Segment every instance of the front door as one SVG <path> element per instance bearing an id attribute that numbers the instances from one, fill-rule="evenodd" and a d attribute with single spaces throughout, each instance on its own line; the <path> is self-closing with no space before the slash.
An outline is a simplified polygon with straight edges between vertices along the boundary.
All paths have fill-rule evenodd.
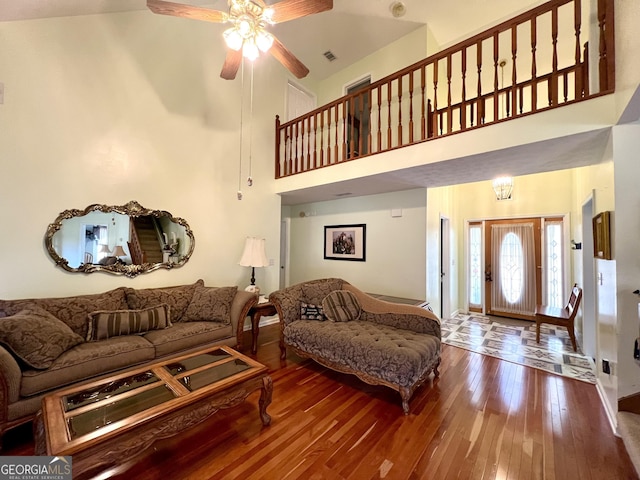
<path id="1" fill-rule="evenodd" d="M 487 221 L 485 231 L 485 298 L 487 314 L 521 319 L 534 320 L 535 305 L 541 303 L 542 293 L 541 245 L 540 218 L 523 219 Z"/>

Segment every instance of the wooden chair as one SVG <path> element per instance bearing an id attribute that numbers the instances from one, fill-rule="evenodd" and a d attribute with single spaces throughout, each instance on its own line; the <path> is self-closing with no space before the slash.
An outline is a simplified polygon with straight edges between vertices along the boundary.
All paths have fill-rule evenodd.
<path id="1" fill-rule="evenodd" d="M 582 295 L 582 289 L 575 284 L 573 287 L 569 300 L 566 306 L 562 308 L 543 305 L 538 305 L 535 312 L 536 330 L 536 342 L 540 343 L 540 325 L 543 323 L 566 327 L 568 331 L 573 347 L 574 351 L 577 351 L 577 346 L 574 328 L 574 320 L 579 307 Z"/>

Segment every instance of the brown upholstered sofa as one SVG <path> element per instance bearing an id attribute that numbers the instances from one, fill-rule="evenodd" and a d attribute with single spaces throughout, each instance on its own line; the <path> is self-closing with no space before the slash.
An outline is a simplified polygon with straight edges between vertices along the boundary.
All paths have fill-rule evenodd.
<path id="1" fill-rule="evenodd" d="M 432 312 L 416 306 L 392 303 L 373 298 L 342 279 L 330 278 L 300 283 L 272 293 L 268 298 L 275 306 L 280 319 L 281 332 L 280 345 L 283 360 L 286 355 L 286 346 L 290 348 L 300 356 L 312 359 L 325 366 L 338 371 L 353 374 L 368 383 L 389 386 L 400 393 L 404 413 L 409 414 L 409 401 L 415 390 L 424 383 L 432 372 L 437 378 L 440 361 L 441 341 L 440 321 Z"/>
<path id="2" fill-rule="evenodd" d="M 8 429 L 31 420 L 40 408 L 43 396 L 61 387 L 85 381 L 135 365 L 139 365 L 209 345 L 221 344 L 242 347 L 242 327 L 249 310 L 257 301 L 257 295 L 230 287 L 206 287 L 201 279 L 193 284 L 162 288 L 137 289 L 121 287 L 104 293 L 57 298 L 0 300 L 0 436 Z"/>

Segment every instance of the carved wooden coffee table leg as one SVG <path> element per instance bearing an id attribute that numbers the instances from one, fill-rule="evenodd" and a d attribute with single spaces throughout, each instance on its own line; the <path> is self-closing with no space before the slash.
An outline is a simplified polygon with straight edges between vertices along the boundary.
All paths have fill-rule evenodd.
<path id="1" fill-rule="evenodd" d="M 262 378 L 263 384 L 259 401 L 259 407 L 260 415 L 263 425 L 267 426 L 270 425 L 271 419 L 270 415 L 266 411 L 267 407 L 268 407 L 272 400 L 273 383 L 271 377 L 268 375 Z"/>
<path id="2" fill-rule="evenodd" d="M 42 411 L 39 409 L 33 422 L 33 430 L 35 446 L 35 455 L 46 455 L 46 443 L 44 421 L 42 415 Z"/>

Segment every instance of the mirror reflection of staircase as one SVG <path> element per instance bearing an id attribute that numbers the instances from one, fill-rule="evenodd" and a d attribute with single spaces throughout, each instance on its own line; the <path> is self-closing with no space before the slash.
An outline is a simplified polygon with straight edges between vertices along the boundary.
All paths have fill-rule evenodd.
<path id="1" fill-rule="evenodd" d="M 130 238 L 129 247 L 134 264 L 151 263 L 163 263 L 163 256 L 161 234 L 155 218 L 151 216 L 142 216 L 138 217 L 132 217 L 130 221 Z"/>

